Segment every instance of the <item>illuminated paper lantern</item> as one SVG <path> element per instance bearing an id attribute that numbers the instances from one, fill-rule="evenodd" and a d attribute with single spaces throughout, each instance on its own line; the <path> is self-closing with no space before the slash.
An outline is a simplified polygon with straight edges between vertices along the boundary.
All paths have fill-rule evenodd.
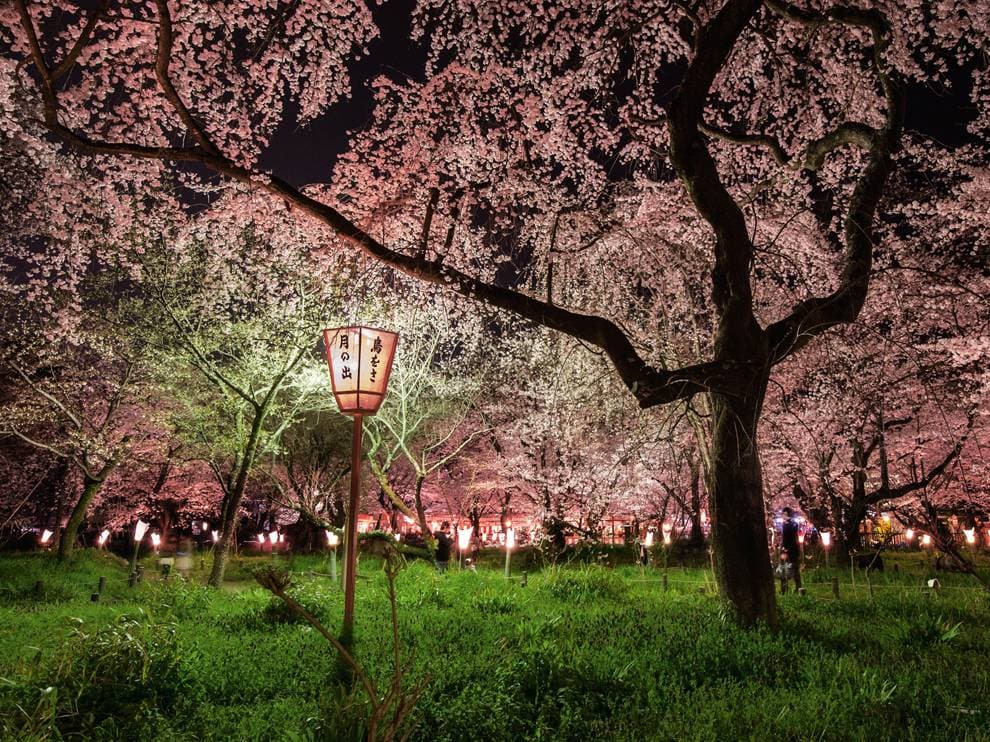
<path id="1" fill-rule="evenodd" d="M 515 547 L 516 540 L 515 539 L 515 530 L 511 527 L 507 529 L 505 535 L 505 544 L 507 549 L 511 549 Z"/>
<path id="2" fill-rule="evenodd" d="M 831 532 L 821 532 L 820 537 L 821 535 L 821 540 L 823 545 L 826 549 L 829 548 L 831 541 Z"/>
<path id="3" fill-rule="evenodd" d="M 459 550 L 463 552 L 468 548 L 473 531 L 473 526 L 469 526 L 465 528 L 457 528 L 458 544 Z"/>
<path id="4" fill-rule="evenodd" d="M 905 539 L 908 541 L 912 541 L 914 537 L 914 530 L 910 528 L 908 528 L 905 532 Z"/>
<path id="5" fill-rule="evenodd" d="M 931 545 L 931 536 L 928 534 L 924 534 L 921 539 L 921 542 L 924 547 L 927 547 Z"/>
<path id="6" fill-rule="evenodd" d="M 143 540 L 149 526 L 149 524 L 139 519 L 135 527 L 134 540 L 138 542 Z"/>
<path id="7" fill-rule="evenodd" d="M 963 529 L 966 541 L 969 544 L 975 544 L 976 539 L 975 534 L 975 529 Z"/>
<path id="8" fill-rule="evenodd" d="M 336 547 L 339 542 L 339 536 L 333 531 L 326 529 L 325 532 L 327 542 L 330 547 Z"/>
<path id="9" fill-rule="evenodd" d="M 218 543 L 220 540 L 220 536 L 219 531 L 215 530 L 212 530 L 211 533 L 212 538 L 215 543 Z"/>
<path id="10" fill-rule="evenodd" d="M 42 532 L 40 540 L 42 544 L 47 544 L 53 535 L 54 535 L 52 531 L 46 529 Z"/>
<path id="11" fill-rule="evenodd" d="M 160 546 L 161 538 L 160 534 L 156 533 L 151 533 L 151 540 L 154 548 L 156 549 Z"/>
<path id="12" fill-rule="evenodd" d="M 652 530 L 648 530 L 646 535 L 644 545 L 648 548 L 652 547 L 654 542 L 654 533 Z"/>
<path id="13" fill-rule="evenodd" d="M 398 340 L 398 334 L 384 330 L 359 326 L 324 330 L 324 340 L 333 392 L 341 413 L 349 415 L 373 415 L 379 408 L 386 393 L 395 350 Z"/>
<path id="14" fill-rule="evenodd" d="M 105 545 L 110 535 L 110 530 L 106 529 L 101 532 L 101 533 L 98 539 L 98 545 L 102 547 Z"/>
<path id="15" fill-rule="evenodd" d="M 269 540 L 272 545 L 278 542 L 279 536 L 278 531 L 273 531 L 269 533 Z"/>

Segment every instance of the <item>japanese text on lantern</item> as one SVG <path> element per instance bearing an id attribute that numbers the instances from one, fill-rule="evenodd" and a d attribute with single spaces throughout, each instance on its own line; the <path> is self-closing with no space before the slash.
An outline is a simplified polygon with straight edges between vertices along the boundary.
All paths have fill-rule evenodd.
<path id="1" fill-rule="evenodd" d="M 376 335 L 372 345 L 372 356 L 370 362 L 371 369 L 370 372 L 370 379 L 373 384 L 377 381 L 376 380 L 380 363 L 380 356 L 383 347 L 381 337 Z"/>
<path id="2" fill-rule="evenodd" d="M 340 350 L 339 357 L 342 364 L 341 367 L 341 379 L 351 379 L 352 375 L 349 363 L 350 359 L 349 346 L 349 339 L 347 333 L 342 333 L 340 336 Z"/>

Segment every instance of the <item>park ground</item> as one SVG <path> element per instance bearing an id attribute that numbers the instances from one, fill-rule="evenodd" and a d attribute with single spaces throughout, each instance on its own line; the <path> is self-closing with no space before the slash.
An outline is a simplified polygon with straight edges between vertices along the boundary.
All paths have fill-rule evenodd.
<path id="1" fill-rule="evenodd" d="M 737 629 L 721 608 L 708 570 L 677 567 L 663 568 L 564 566 L 506 580 L 499 569 L 455 570 L 441 577 L 426 563 L 412 562 L 395 580 L 403 657 L 412 664 L 406 683 L 427 682 L 411 717 L 413 740 L 674 740 L 990 740 L 990 597 L 965 575 L 941 574 L 939 592 L 926 587 L 931 565 L 918 554 L 887 556 L 887 570 L 866 580 L 862 571 L 815 569 L 806 572 L 807 595 L 787 594 L 780 600 L 781 632 Z M 131 588 L 123 560 L 87 550 L 61 568 L 47 555 L 0 555 L 0 729 L 5 740 L 292 740 L 361 738 L 361 695 L 344 698 L 335 682 L 335 653 L 327 641 L 249 577 L 252 570 L 273 560 L 249 557 L 234 562 L 229 589 L 217 591 L 173 577 L 166 582 L 153 575 Z M 358 582 L 356 656 L 385 688 L 393 667 L 388 587 L 380 562 L 364 557 Z M 278 558 L 274 562 L 293 576 L 291 594 L 336 632 L 343 601 L 321 557 Z M 91 598 L 102 575 L 107 585 L 98 603 Z M 839 578 L 840 597 L 832 597 L 832 577 Z"/>

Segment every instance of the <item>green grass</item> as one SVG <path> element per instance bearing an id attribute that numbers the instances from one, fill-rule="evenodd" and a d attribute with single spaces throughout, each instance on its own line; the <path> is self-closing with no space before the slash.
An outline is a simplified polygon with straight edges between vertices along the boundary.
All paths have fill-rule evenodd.
<path id="1" fill-rule="evenodd" d="M 413 740 L 601 739 L 990 740 L 990 600 L 964 575 L 941 576 L 941 595 L 920 588 L 926 575 L 924 561 L 907 554 L 899 570 L 872 576 L 873 599 L 860 572 L 853 588 L 849 570 L 808 570 L 809 596 L 785 595 L 781 601 L 782 632 L 741 631 L 727 619 L 703 569 L 669 569 L 669 591 L 664 593 L 658 569 L 567 567 L 529 574 L 529 586 L 505 580 L 497 570 L 436 575 L 425 563 L 412 563 L 397 581 L 402 642 L 417 676 L 431 679 L 416 709 Z M 125 563 L 102 554 L 86 551 L 64 569 L 42 556 L 0 556 L 0 726 L 7 739 L 277 740 L 338 739 L 340 709 L 330 679 L 334 657 L 325 639 L 286 612 L 268 593 L 244 581 L 233 590 L 217 591 L 173 580 L 127 587 Z M 389 610 L 380 562 L 363 557 L 358 585 L 356 654 L 383 685 L 391 675 Z M 336 631 L 343 598 L 328 579 L 304 574 L 327 571 L 319 556 L 278 560 L 296 573 L 294 595 Z M 247 580 L 253 567 L 271 560 L 247 557 L 232 564 L 231 576 Z M 100 575 L 109 578 L 100 603 L 89 601 Z M 842 598 L 831 599 L 830 577 L 842 580 Z M 36 580 L 46 583 L 41 596 L 33 594 Z"/>

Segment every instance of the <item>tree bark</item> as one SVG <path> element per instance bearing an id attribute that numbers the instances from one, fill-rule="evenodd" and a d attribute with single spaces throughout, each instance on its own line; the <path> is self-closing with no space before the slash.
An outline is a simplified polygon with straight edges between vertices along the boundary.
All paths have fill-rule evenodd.
<path id="1" fill-rule="evenodd" d="M 766 528 L 761 465 L 756 445 L 757 425 L 767 378 L 753 379 L 751 386 L 740 396 L 711 395 L 713 419 L 713 466 L 710 487 L 712 538 L 716 579 L 722 596 L 732 608 L 738 621 L 746 627 L 762 623 L 776 630 L 779 624 Z"/>
<path id="2" fill-rule="evenodd" d="M 96 479 L 85 475 L 82 494 L 74 507 L 60 539 L 58 549 L 58 562 L 64 562 L 71 553 L 77 540 L 78 532 L 90 505 L 102 486 L 104 479 Z"/>
<path id="3" fill-rule="evenodd" d="M 417 473 L 414 495 L 414 502 L 417 516 L 423 537 L 424 542 L 430 554 L 431 558 L 435 561 L 436 557 L 436 541 L 428 525 L 425 509 L 422 498 L 422 489 L 425 479 L 421 474 Z"/>
<path id="4" fill-rule="evenodd" d="M 691 482 L 691 530 L 689 540 L 690 547 L 696 549 L 703 549 L 705 540 L 701 516 L 701 495 L 700 491 L 701 479 L 700 462 L 692 458 L 690 462 Z"/>
<path id="5" fill-rule="evenodd" d="M 242 460 L 233 486 L 224 499 L 221 515 L 221 538 L 215 549 L 210 577 L 208 583 L 211 587 L 218 587 L 222 585 L 231 545 L 236 536 L 239 508 L 254 461 L 261 436 L 262 425 L 269 409 L 270 399 L 257 409 Z"/>

